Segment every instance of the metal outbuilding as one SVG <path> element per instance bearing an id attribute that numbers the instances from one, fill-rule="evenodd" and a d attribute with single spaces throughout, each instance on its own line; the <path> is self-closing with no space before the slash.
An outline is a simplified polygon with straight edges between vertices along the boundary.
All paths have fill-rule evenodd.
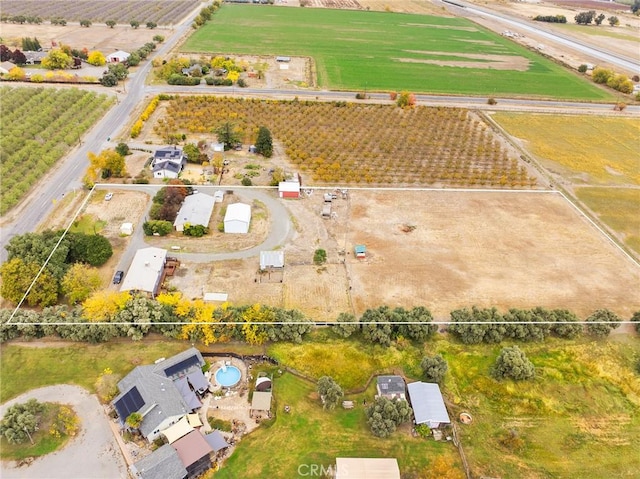
<path id="1" fill-rule="evenodd" d="M 228 206 L 226 212 L 224 219 L 224 233 L 230 233 L 244 234 L 248 233 L 251 219 L 251 206 L 243 203 L 233 203 Z"/>
<path id="2" fill-rule="evenodd" d="M 182 232 L 185 224 L 208 226 L 215 203 L 215 198 L 209 195 L 202 193 L 196 193 L 186 197 L 175 219 L 174 224 L 176 231 Z"/>

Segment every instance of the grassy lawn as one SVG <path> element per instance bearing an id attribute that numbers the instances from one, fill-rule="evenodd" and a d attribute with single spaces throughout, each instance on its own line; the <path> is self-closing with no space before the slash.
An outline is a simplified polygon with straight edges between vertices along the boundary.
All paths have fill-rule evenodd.
<path id="1" fill-rule="evenodd" d="M 94 385 L 98 377 L 106 368 L 110 368 L 114 373 L 123 376 L 137 365 L 148 364 L 161 357 L 168 357 L 188 348 L 188 343 L 179 341 L 163 340 L 163 342 L 141 342 L 121 341 L 98 345 L 76 344 L 67 347 L 41 348 L 20 347 L 6 344 L 1 346 L 0 376 L 2 380 L 0 391 L 0 402 L 4 402 L 31 389 L 58 384 L 75 384 L 94 392 Z"/>
<path id="2" fill-rule="evenodd" d="M 315 60 L 318 82 L 321 87 L 334 89 L 395 91 L 400 90 L 449 94 L 520 96 L 599 100 L 612 99 L 610 94 L 550 61 L 467 20 L 432 16 L 358 11 L 276 7 L 262 8 L 244 5 L 226 5 L 214 15 L 214 20 L 196 31 L 183 46 L 183 51 L 226 54 L 308 56 Z M 521 62 L 521 67 L 512 66 L 513 60 Z"/>
<path id="3" fill-rule="evenodd" d="M 13 444 L 8 442 L 4 436 L 0 436 L 0 457 L 4 460 L 20 460 L 31 457 L 39 457 L 50 453 L 62 447 L 68 440 L 70 436 L 62 436 L 56 437 L 48 432 L 60 409 L 60 405 L 53 403 L 43 403 L 45 409 L 41 416 L 37 431 L 32 435 L 34 444 L 31 444 L 28 440 L 24 443 L 20 444 Z"/>
<path id="4" fill-rule="evenodd" d="M 462 345 L 440 336 L 422 346 L 404 342 L 385 349 L 355 340 L 336 339 L 330 331 L 324 329 L 314 333 L 303 345 L 279 344 L 269 346 L 266 351 L 286 365 L 314 378 L 327 374 L 333 376 L 346 390 L 361 391 L 372 374 L 398 372 L 410 378 L 419 378 L 419 362 L 424 355 L 438 352 L 447 359 L 450 371 L 442 388 L 453 420 L 464 410 L 474 417 L 471 425 L 459 425 L 462 441 L 474 476 L 534 478 L 553 477 L 634 478 L 640 467 L 637 445 L 640 440 L 640 378 L 632 369 L 640 353 L 640 341 L 634 335 L 615 335 L 605 341 L 594 341 L 584 338 L 573 341 L 548 340 L 543 343 L 519 344 L 536 367 L 536 379 L 528 382 L 494 381 L 488 372 L 503 345 Z M 323 411 L 313 383 L 286 372 L 274 376 L 274 418 L 243 439 L 215 478 L 302 478 L 300 466 L 314 464 L 328 467 L 340 456 L 398 457 L 403 477 L 419 477 L 437 456 L 447 456 L 459 462 L 452 444 L 412 438 L 407 425 L 385 440 L 376 439 L 368 432 L 362 400 L 373 398 L 375 385 L 371 382 L 364 392 L 347 393 L 346 398 L 354 400 L 358 406 L 352 410 Z M 74 345 L 63 348 L 31 348 L 9 345 L 2 346 L 1 376 L 3 381 L 0 400 L 5 401 L 30 388 L 59 383 L 78 384 L 92 390 L 97 375 L 109 366 L 116 374 L 125 374 L 136 365 L 171 355 L 188 347 L 188 342 L 157 340 L 139 342 L 121 341 L 105 345 Z M 234 345 L 215 345 L 218 350 L 235 351 Z M 245 348 L 244 353 L 264 351 L 259 348 Z M 289 414 L 283 412 L 284 405 L 292 407 Z"/>
<path id="5" fill-rule="evenodd" d="M 509 113 L 500 112 L 492 116 L 509 134 L 525 141 L 527 149 L 540 158 L 544 166 L 550 170 L 561 174 L 576 184 L 640 185 L 640 151 L 637 146 L 640 135 L 640 123 L 632 118 L 616 118 L 593 116 L 570 116 Z"/>
<path id="6" fill-rule="evenodd" d="M 633 359 L 640 354 L 640 345 L 637 339 L 625 335 L 602 341 L 579 340 L 574 342 L 550 341 L 540 344 L 520 345 L 537 369 L 536 381 L 518 383 L 510 381 L 496 382 L 487 375 L 502 346 L 498 345 L 465 346 L 445 341 L 438 342 L 438 349 L 448 360 L 450 372 L 445 384 L 446 395 L 455 405 L 449 409 L 453 416 L 462 411 L 470 412 L 474 418 L 473 425 L 462 427 L 462 440 L 474 474 L 495 477 L 634 477 L 640 467 L 640 458 L 636 449 L 640 436 L 640 378 L 632 370 Z M 511 429 L 516 433 L 516 440 L 509 440 Z"/>
<path id="7" fill-rule="evenodd" d="M 96 218 L 92 215 L 82 215 L 76 220 L 70 229 L 70 232 L 74 233 L 95 234 L 99 234 L 103 229 L 106 226 L 107 222 Z"/>
<path id="8" fill-rule="evenodd" d="M 404 477 L 424 471 L 435 457 L 444 455 L 458 461 L 457 452 L 451 443 L 412 438 L 409 426 L 404 426 L 387 439 L 378 439 L 371 434 L 367 425 L 361 395 L 348 397 L 357 401 L 359 405 L 350 411 L 339 408 L 332 412 L 323 410 L 314 385 L 285 372 L 281 377 L 274 378 L 275 409 L 277 416 L 274 422 L 268 426 L 260 428 L 242 440 L 234 453 L 221 470 L 213 475 L 214 479 L 233 478 L 276 478 L 289 479 L 306 476 L 312 463 L 328 468 L 335 463 L 335 457 L 399 457 L 400 470 Z M 291 407 L 291 413 L 284 413 L 283 409 L 286 404 Z M 369 389 L 367 397 L 373 399 L 373 390 Z"/>
<path id="9" fill-rule="evenodd" d="M 598 188 L 582 187 L 576 189 L 576 197 L 595 212 L 600 220 L 615 231 L 622 233 L 624 243 L 630 248 L 640 253 L 640 214 L 640 189 L 622 188 Z"/>

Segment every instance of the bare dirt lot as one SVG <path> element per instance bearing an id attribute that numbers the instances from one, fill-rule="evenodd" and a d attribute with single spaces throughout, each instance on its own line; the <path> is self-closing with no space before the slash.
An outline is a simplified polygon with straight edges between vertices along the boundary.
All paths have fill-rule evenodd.
<path id="1" fill-rule="evenodd" d="M 130 26 L 118 25 L 112 29 L 104 25 L 93 25 L 88 28 L 82 27 L 78 24 L 68 24 L 64 26 L 59 26 L 47 24 L 25 26 L 17 24 L 3 23 L 1 27 L 2 37 L 7 46 L 21 48 L 20 40 L 27 32 L 29 36 L 36 36 L 44 49 L 53 47 L 53 41 L 58 45 L 62 43 L 76 49 L 86 48 L 90 50 L 98 50 L 106 54 L 119 50 L 129 51 L 139 48 L 151 40 L 156 35 L 167 37 L 172 33 L 172 29 L 160 27 L 152 30 L 145 28 L 134 29 Z"/>
<path id="2" fill-rule="evenodd" d="M 233 304 L 259 303 L 299 309 L 314 320 L 334 320 L 340 312 L 354 311 L 358 316 L 366 309 L 383 305 L 411 307 L 426 305 L 438 319 L 448 319 L 450 310 L 466 307 L 528 308 L 538 306 L 569 309 L 584 318 L 598 308 L 609 308 L 626 319 L 640 307 L 640 292 L 628 287 L 640 281 L 640 269 L 576 212 L 569 203 L 556 193 L 435 191 L 379 191 L 349 190 L 349 200 L 339 197 L 333 201 L 333 218 L 323 220 L 320 214 L 323 190 L 316 189 L 308 199 L 285 201 L 296 228 L 294 239 L 284 247 L 286 264 L 282 283 L 257 276 L 258 258 L 203 264 L 184 264 L 179 288 L 188 297 L 201 297 L 203 292 L 226 292 Z M 328 263 L 321 268 L 312 263 L 313 253 L 318 247 L 327 250 Z M 354 258 L 353 247 L 357 244 L 367 245 L 367 257 L 363 260 Z"/>

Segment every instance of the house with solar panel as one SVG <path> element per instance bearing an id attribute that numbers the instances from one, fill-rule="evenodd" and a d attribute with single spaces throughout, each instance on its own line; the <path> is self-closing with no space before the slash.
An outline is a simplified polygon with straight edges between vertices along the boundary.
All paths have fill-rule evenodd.
<path id="1" fill-rule="evenodd" d="M 133 413 L 139 413 L 143 418 L 138 430 L 150 442 L 154 441 L 161 433 L 187 415 L 199 409 L 202 405 L 200 398 L 209 388 L 209 382 L 202 372 L 202 367 L 205 363 L 201 354 L 196 348 L 191 348 L 167 359 L 161 359 L 152 365 L 138 366 L 118 383 L 119 394 L 112 403 L 123 428 L 128 416 Z"/>

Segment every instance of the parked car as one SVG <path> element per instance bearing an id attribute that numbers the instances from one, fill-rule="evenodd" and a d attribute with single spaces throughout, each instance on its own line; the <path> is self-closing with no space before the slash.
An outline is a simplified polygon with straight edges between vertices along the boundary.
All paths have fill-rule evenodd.
<path id="1" fill-rule="evenodd" d="M 125 273 L 121 270 L 118 270 L 115 274 L 113 280 L 113 284 L 120 284 L 123 278 L 124 274 Z"/>
<path id="2" fill-rule="evenodd" d="M 110 201 L 112 199 L 113 195 L 114 194 L 110 192 L 106 194 L 104 198 L 105 201 Z"/>

